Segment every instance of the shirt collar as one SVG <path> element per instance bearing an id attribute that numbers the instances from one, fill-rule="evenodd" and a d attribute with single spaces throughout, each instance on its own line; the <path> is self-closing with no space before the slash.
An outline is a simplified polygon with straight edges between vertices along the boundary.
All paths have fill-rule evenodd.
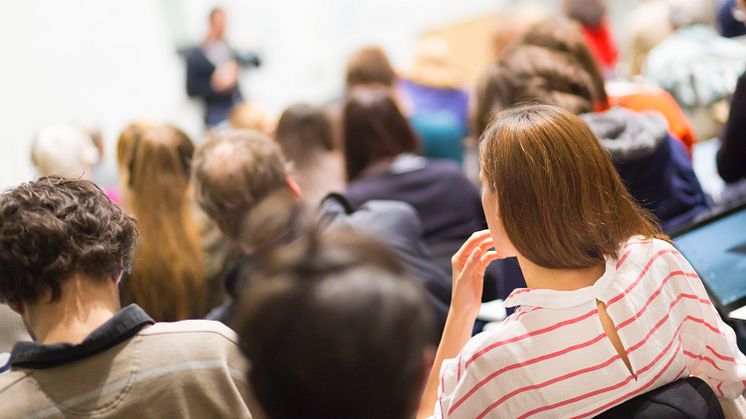
<path id="1" fill-rule="evenodd" d="M 552 309 L 562 309 L 577 306 L 598 299 L 602 292 L 611 285 L 616 273 L 616 258 L 606 258 L 605 272 L 593 285 L 575 290 L 571 291 L 558 291 L 546 289 L 522 288 L 517 288 L 505 299 L 504 303 L 505 307 L 528 306 L 538 307 Z"/>
<path id="2" fill-rule="evenodd" d="M 106 350 L 130 338 L 139 332 L 145 326 L 156 322 L 137 305 L 131 304 L 118 312 L 108 321 L 96 329 L 79 344 L 61 343 L 46 345 L 35 342 L 19 342 L 14 345 L 8 364 L 13 368 L 26 368 L 41 369 L 54 367 L 85 358 Z"/>

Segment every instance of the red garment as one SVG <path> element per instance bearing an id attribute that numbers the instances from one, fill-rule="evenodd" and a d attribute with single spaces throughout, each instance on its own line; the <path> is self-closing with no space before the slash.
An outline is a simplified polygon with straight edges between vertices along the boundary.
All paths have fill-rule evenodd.
<path id="1" fill-rule="evenodd" d="M 617 47 L 608 23 L 604 21 L 599 27 L 582 27 L 582 33 L 591 52 L 605 72 L 612 71 L 616 65 L 618 53 Z"/>
<path id="2" fill-rule="evenodd" d="M 677 103 L 670 94 L 652 85 L 617 81 L 606 82 L 606 88 L 610 106 L 620 106 L 637 112 L 652 111 L 658 111 L 665 117 L 669 124 L 669 132 L 676 138 L 682 142 L 691 157 L 693 145 L 697 142 L 693 127 Z"/>

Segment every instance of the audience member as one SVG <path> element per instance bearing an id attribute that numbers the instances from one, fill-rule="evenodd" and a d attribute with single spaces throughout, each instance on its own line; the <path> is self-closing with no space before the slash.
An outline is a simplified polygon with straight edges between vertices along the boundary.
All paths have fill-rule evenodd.
<path id="1" fill-rule="evenodd" d="M 644 392 L 692 375 L 701 377 L 723 397 L 734 398 L 742 394 L 746 375 L 746 357 L 737 349 L 734 331 L 721 320 L 696 272 L 655 227 L 651 215 L 640 208 L 627 191 L 603 146 L 580 118 L 555 106 L 533 105 L 516 108 L 498 113 L 481 138 L 482 200 L 490 229 L 474 234 L 454 257 L 453 299 L 444 332 L 421 404 L 419 417 L 483 417 L 496 414 L 507 417 L 549 416 L 556 417 L 591 417 Z M 470 331 L 479 308 L 481 283 L 486 265 L 496 258 L 517 256 L 529 287 L 514 291 L 504 304 L 517 307 L 516 312 L 495 328 L 469 339 Z"/>
<path id="2" fill-rule="evenodd" d="M 661 89 L 647 83 L 616 81 L 604 81 L 600 70 L 591 55 L 576 24 L 563 19 L 555 19 L 551 23 L 539 24 L 529 29 L 521 43 L 528 45 L 533 45 L 571 54 L 591 77 L 594 89 L 594 110 L 599 111 L 608 110 L 610 106 L 620 106 L 635 111 L 657 111 L 667 119 L 669 132 L 676 138 L 682 141 L 690 155 L 693 145 L 696 141 L 693 128 L 677 103 L 669 94 Z"/>
<path id="3" fill-rule="evenodd" d="M 669 16 L 675 31 L 649 53 L 644 66 L 644 75 L 651 82 L 669 92 L 684 110 L 695 127 L 697 138 L 707 139 L 718 136 L 728 113 L 722 111 L 724 101 L 733 93 L 738 78 L 746 66 L 746 47 L 737 41 L 721 37 L 713 27 L 715 5 L 712 0 L 666 0 L 670 9 Z"/>
<path id="4" fill-rule="evenodd" d="M 31 154 L 31 160 L 39 177 L 54 175 L 66 177 L 76 177 L 91 178 L 94 166 L 99 162 L 99 155 L 91 137 L 86 131 L 77 125 L 68 124 L 47 127 L 39 131 L 32 141 Z"/>
<path id="5" fill-rule="evenodd" d="M 644 0 L 638 3 L 626 16 L 623 25 L 623 31 L 626 39 L 627 47 L 626 57 L 630 76 L 638 76 L 642 74 L 642 67 L 649 52 L 666 38 L 672 31 L 669 15 L 669 9 L 665 0 Z"/>
<path id="6" fill-rule="evenodd" d="M 425 239 L 439 264 L 447 269 L 452 255 L 471 234 L 485 225 L 477 188 L 466 178 L 460 166 L 452 161 L 429 159 L 416 155 L 419 151 L 419 140 L 397 106 L 388 89 L 381 87 L 355 88 L 349 95 L 343 111 L 343 137 L 346 171 L 348 182 L 347 195 L 353 205 L 358 206 L 370 200 L 381 199 L 404 201 L 416 209 L 423 224 Z"/>
<path id="7" fill-rule="evenodd" d="M 107 158 L 103 134 L 100 122 L 95 119 L 87 118 L 76 119 L 75 124 L 87 132 L 91 139 L 97 151 L 98 156 L 97 163 L 93 168 L 89 178 L 106 193 L 112 201 L 118 204 L 121 202 L 119 187 L 117 166 L 115 162 Z"/>
<path id="8" fill-rule="evenodd" d="M 230 127 L 236 129 L 246 129 L 259 131 L 267 135 L 273 135 L 277 121 L 267 112 L 255 103 L 249 102 L 243 102 L 233 108 L 228 119 Z"/>
<path id="9" fill-rule="evenodd" d="M 717 169 L 722 179 L 729 184 L 726 188 L 725 199 L 730 200 L 735 200 L 746 196 L 744 185 L 746 177 L 746 140 L 744 136 L 746 132 L 746 71 L 738 80 L 730 105 L 730 112 L 721 137 L 721 146 L 717 154 Z M 739 0 L 739 8 L 745 8 L 743 0 Z M 739 181 L 742 185 L 737 185 Z"/>
<path id="10" fill-rule="evenodd" d="M 246 404 L 249 394 L 245 380 L 233 371 L 245 371 L 246 364 L 238 349 L 236 336 L 226 327 L 216 322 L 200 321 L 156 323 L 136 304 L 120 309 L 117 285 L 132 262 L 137 236 L 135 220 L 115 205 L 90 181 L 55 177 L 46 177 L 13 188 L 0 195 L 0 292 L 0 297 L 22 316 L 36 342 L 17 342 L 10 357 L 11 371 L 0 375 L 0 399 L 4 417 L 94 416 L 99 418 L 148 417 L 251 417 Z"/>
<path id="11" fill-rule="evenodd" d="M 297 182 L 303 194 L 302 199 L 310 208 L 317 207 L 330 192 L 343 192 L 345 187 L 344 169 L 341 154 L 335 138 L 333 125 L 331 119 L 322 109 L 307 105 L 299 104 L 291 106 L 283 112 L 277 125 L 275 138 L 287 160 L 292 164 L 292 176 Z"/>
<path id="12" fill-rule="evenodd" d="M 582 33 L 590 50 L 603 71 L 605 75 L 613 75 L 617 60 L 618 53 L 616 44 L 610 27 L 606 19 L 606 5 L 604 0 L 563 0 L 563 5 L 566 16 L 580 24 L 582 28 Z"/>
<path id="13" fill-rule="evenodd" d="M 225 11 L 220 8 L 214 8 L 209 15 L 209 30 L 201 45 L 193 48 L 188 51 L 186 59 L 186 89 L 189 96 L 199 98 L 204 102 L 205 108 L 204 122 L 208 126 L 215 126 L 228 118 L 232 108 L 242 100 L 239 82 L 241 67 L 249 65 L 257 66 L 261 63 L 255 54 L 243 52 L 233 49 L 225 39 L 225 32 L 227 17 Z"/>
<path id="14" fill-rule="evenodd" d="M 297 184 L 288 173 L 285 160 L 278 145 L 258 132 L 234 130 L 215 131 L 197 151 L 194 163 L 194 175 L 197 200 L 207 215 L 216 223 L 227 239 L 238 241 L 246 217 L 265 199 L 274 193 L 283 192 L 289 193 L 299 199 L 302 194 Z M 342 195 L 333 194 L 322 202 L 317 214 L 320 225 L 328 228 L 347 225 L 359 231 L 372 235 L 391 247 L 405 267 L 409 275 L 419 281 L 426 289 L 429 302 L 437 321 L 440 333 L 450 299 L 450 283 L 445 272 L 431 262 L 422 238 L 422 227 L 414 210 L 406 203 L 389 201 L 371 201 L 355 211 Z M 234 271 L 226 275 L 226 288 L 232 298 L 219 309 L 210 316 L 228 323 L 234 308 L 234 302 L 246 285 L 237 279 Z M 251 259 L 252 246 L 244 246 Z"/>
<path id="15" fill-rule="evenodd" d="M 349 58 L 347 62 L 345 81 L 347 90 L 357 86 L 375 84 L 393 87 L 396 79 L 396 74 L 385 53 L 380 47 L 374 46 L 366 46 L 355 51 Z"/>
<path id="16" fill-rule="evenodd" d="M 422 146 L 421 154 L 426 157 L 452 159 L 460 164 L 463 162 L 464 146 L 463 142 L 468 135 L 468 110 L 469 102 L 468 93 L 463 89 L 464 81 L 461 72 L 452 60 L 449 44 L 442 38 L 430 36 L 421 40 L 417 47 L 413 64 L 403 73 L 397 88 L 404 102 L 408 105 L 407 113 L 411 124 L 421 140 Z"/>
<path id="17" fill-rule="evenodd" d="M 744 18 L 746 18 L 745 9 L 742 0 L 724 0 L 719 9 L 717 18 L 718 22 L 718 27 L 722 36 L 729 38 L 741 37 L 746 35 L 746 28 L 744 25 Z"/>
<path id="18" fill-rule="evenodd" d="M 692 168 L 692 164 L 683 146 L 668 134 L 666 121 L 656 113 L 634 113 L 621 108 L 613 108 L 609 111 L 592 113 L 594 97 L 594 85 L 590 76 L 571 54 L 531 45 L 521 45 L 486 72 L 477 93 L 480 99 L 475 113 L 477 124 L 483 126 L 493 113 L 526 102 L 534 101 L 557 105 L 577 114 L 585 114 L 584 118 L 611 156 L 617 169 L 632 195 L 640 205 L 649 210 L 659 219 L 665 231 L 672 231 L 690 222 L 709 209 L 706 198 Z"/>
<path id="19" fill-rule="evenodd" d="M 247 231 L 273 240 L 262 248 L 259 268 L 253 271 L 253 285 L 245 294 L 237 321 L 243 349 L 250 363 L 247 376 L 264 411 L 270 419 L 301 418 L 313 419 L 380 418 L 405 419 L 413 416 L 435 350 L 431 345 L 432 316 L 422 289 L 409 277 L 397 258 L 385 245 L 366 238 L 349 229 L 319 229 L 297 220 L 299 208 L 288 208 L 287 202 L 269 199 L 251 215 Z M 279 244 L 278 228 L 284 233 L 285 243 Z M 257 233 L 256 228 L 270 231 Z"/>
<path id="20" fill-rule="evenodd" d="M 159 321 L 173 321 L 199 317 L 205 314 L 206 289 L 199 236 L 190 204 L 190 167 L 194 146 L 186 135 L 174 127 L 163 125 L 153 125 L 143 128 L 134 123 L 122 132 L 118 146 L 124 207 L 138 218 L 138 225 L 142 239 L 138 246 L 132 272 L 122 283 L 122 301 L 126 303 L 136 302 L 151 316 Z"/>
<path id="21" fill-rule="evenodd" d="M 730 114 L 721 139 L 722 143 L 721 147 L 717 155 L 717 165 L 720 176 L 727 182 L 736 182 L 746 177 L 746 141 L 744 141 L 744 135 L 746 132 L 746 73 L 739 78 L 737 87 L 731 102 Z"/>

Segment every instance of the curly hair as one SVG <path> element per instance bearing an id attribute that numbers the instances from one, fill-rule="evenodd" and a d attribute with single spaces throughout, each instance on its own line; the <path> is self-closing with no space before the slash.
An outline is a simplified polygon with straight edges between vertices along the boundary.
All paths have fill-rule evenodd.
<path id="1" fill-rule="evenodd" d="M 61 282 L 72 274 L 81 273 L 97 280 L 104 280 L 129 270 L 138 236 L 135 220 L 110 201 L 104 193 L 90 181 L 50 176 L 26 183 L 6 191 L 0 195 L 0 299 L 13 303 L 37 301 L 47 289 L 51 289 L 51 301 L 58 301 L 61 296 Z"/>

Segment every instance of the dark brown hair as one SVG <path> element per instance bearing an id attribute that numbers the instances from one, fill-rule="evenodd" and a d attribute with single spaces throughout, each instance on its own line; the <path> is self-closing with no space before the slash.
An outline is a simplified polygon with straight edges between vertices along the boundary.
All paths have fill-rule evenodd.
<path id="1" fill-rule="evenodd" d="M 520 104 L 537 103 L 556 105 L 577 114 L 593 111 L 594 95 L 593 81 L 588 73 L 571 54 L 533 45 L 518 45 L 510 50 L 504 57 L 485 71 L 480 80 L 476 92 L 476 103 L 473 124 L 474 132 L 480 135 L 492 118 L 494 113 Z"/>
<path id="2" fill-rule="evenodd" d="M 137 232 L 134 219 L 126 214 L 90 181 L 50 176 L 26 183 L 6 191 L 0 197 L 0 299 L 15 303 L 35 303 L 49 288 L 52 302 L 61 298 L 61 281 L 77 273 L 82 273 L 96 280 L 106 280 L 119 275 L 130 268 L 137 239 Z"/>
<path id="3" fill-rule="evenodd" d="M 560 18 L 553 18 L 551 22 L 547 21 L 532 26 L 525 34 L 521 42 L 522 44 L 543 47 L 551 50 L 570 54 L 576 59 L 578 64 L 587 72 L 591 79 L 593 86 L 594 101 L 598 108 L 605 109 L 609 107 L 609 102 L 605 87 L 605 81 L 598 63 L 589 49 L 580 29 L 577 24 L 569 20 Z"/>
<path id="4" fill-rule="evenodd" d="M 406 275 L 403 268 L 387 247 L 347 229 L 321 231 L 310 223 L 297 222 L 301 214 L 297 205 L 267 199 L 257 210 L 246 226 L 282 226 L 282 232 L 270 234 L 249 234 L 254 240 L 257 236 L 272 237 L 274 241 L 257 253 L 260 266 L 252 271 L 252 285 L 246 289 L 241 306 L 243 310 L 236 320 L 243 350 L 251 363 L 247 376 L 261 405 L 270 418 L 409 418 L 416 408 L 425 366 L 424 354 L 431 341 L 432 315 L 420 286 Z"/>
<path id="5" fill-rule="evenodd" d="M 382 87 L 366 87 L 354 89 L 349 94 L 343 109 L 343 144 L 347 177 L 350 181 L 360 177 L 363 171 L 372 164 L 394 157 L 401 153 L 408 152 L 415 153 L 419 152 L 419 140 L 407 120 L 401 112 L 391 94 L 390 90 Z"/>
<path id="6" fill-rule="evenodd" d="M 393 86 L 396 75 L 384 51 L 380 47 L 374 46 L 367 46 L 356 51 L 348 58 L 346 73 L 346 85 L 348 89 L 360 85 L 378 84 L 390 87 Z"/>
<path id="7" fill-rule="evenodd" d="M 637 205 L 623 184 L 608 154 L 586 124 L 577 116 L 556 106 L 533 105 L 519 107 L 498 113 L 495 120 L 488 127 L 481 140 L 480 159 L 486 187 L 496 192 L 500 219 L 511 242 L 520 254 L 540 266 L 553 269 L 585 268 L 604 261 L 604 257 L 616 257 L 619 245 L 634 235 L 665 238 L 654 224 L 652 216 Z"/>
<path id="8" fill-rule="evenodd" d="M 206 142 L 197 150 L 193 164 L 196 195 L 198 203 L 208 216 L 217 223 L 223 233 L 233 239 L 237 239 L 243 222 L 248 213 L 262 200 L 274 192 L 288 187 L 286 172 L 286 163 L 277 144 L 264 135 L 256 131 L 232 130 L 213 131 Z"/>
<path id="9" fill-rule="evenodd" d="M 121 285 L 121 296 L 124 303 L 137 303 L 157 321 L 175 321 L 204 315 L 205 305 L 205 280 L 202 262 L 202 248 L 191 206 L 190 169 L 194 146 L 190 139 L 179 129 L 166 125 L 154 125 L 143 129 L 129 127 L 127 132 L 132 134 L 132 142 L 117 148 L 127 156 L 120 159 L 126 163 L 120 166 L 120 175 L 127 181 L 123 193 L 123 205 L 137 217 L 142 238 L 137 250 L 131 276 Z M 124 140 L 129 142 L 128 135 L 123 135 Z"/>
<path id="10" fill-rule="evenodd" d="M 335 150 L 335 144 L 331 119 L 322 109 L 303 104 L 296 104 L 286 109 L 282 114 L 277 125 L 275 138 L 282 149 L 284 156 L 295 164 L 302 166 L 315 153 L 321 151 L 331 151 Z"/>

